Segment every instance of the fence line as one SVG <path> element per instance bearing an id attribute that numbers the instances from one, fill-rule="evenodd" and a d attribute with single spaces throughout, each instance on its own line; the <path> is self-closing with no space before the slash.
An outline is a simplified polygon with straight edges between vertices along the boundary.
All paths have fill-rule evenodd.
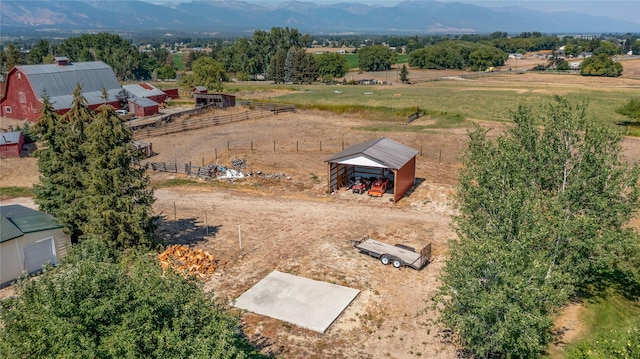
<path id="1" fill-rule="evenodd" d="M 193 166 L 190 162 L 177 164 L 177 168 L 167 164 L 166 169 L 160 164 L 149 163 L 153 169 L 169 172 L 184 173 L 195 176 L 197 171 L 205 167 L 205 159 L 211 163 L 218 164 L 218 160 L 222 158 L 242 158 L 250 153 L 262 154 L 269 153 L 285 155 L 304 155 L 315 154 L 328 157 L 345 149 L 354 144 L 347 141 L 328 139 L 314 141 L 310 140 L 290 140 L 282 141 L 263 139 L 258 140 L 247 138 L 227 139 L 218 139 L 207 143 L 208 150 L 206 155 L 196 158 L 189 158 L 193 163 L 198 164 L 202 163 L 202 167 Z M 437 148 L 433 148 L 427 143 L 423 144 L 414 142 L 405 144 L 417 150 L 419 159 L 431 163 L 458 164 L 462 149 L 454 143 Z M 184 168 L 191 168 L 190 172 Z"/>
<path id="2" fill-rule="evenodd" d="M 148 164 L 151 169 L 155 171 L 177 173 L 182 173 L 186 174 L 190 176 L 195 176 L 203 178 L 212 177 L 216 174 L 216 166 L 206 166 L 202 167 L 198 166 L 193 166 L 191 162 L 176 163 L 156 162 L 151 162 Z"/>
<path id="3" fill-rule="evenodd" d="M 195 118 L 194 116 L 200 114 L 209 109 L 214 108 L 210 105 L 160 117 L 148 123 L 139 122 L 129 125 L 135 140 L 147 137 L 153 137 L 225 124 L 260 118 L 286 112 L 295 112 L 297 108 L 293 105 L 243 101 L 240 103 L 250 108 L 247 111 L 239 113 L 223 114 L 216 114 L 212 116 Z"/>

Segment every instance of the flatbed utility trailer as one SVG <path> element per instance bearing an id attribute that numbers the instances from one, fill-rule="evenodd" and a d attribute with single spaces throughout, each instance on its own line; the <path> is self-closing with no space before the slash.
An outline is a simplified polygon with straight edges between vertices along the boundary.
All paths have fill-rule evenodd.
<path id="1" fill-rule="evenodd" d="M 431 243 L 428 244 L 418 252 L 411 247 L 400 244 L 393 245 L 385 243 L 372 239 L 368 236 L 363 237 L 360 241 L 352 240 L 352 246 L 357 249 L 362 253 L 369 255 L 380 260 L 383 265 L 392 264 L 395 268 L 410 267 L 417 270 L 421 269 L 431 261 Z"/>

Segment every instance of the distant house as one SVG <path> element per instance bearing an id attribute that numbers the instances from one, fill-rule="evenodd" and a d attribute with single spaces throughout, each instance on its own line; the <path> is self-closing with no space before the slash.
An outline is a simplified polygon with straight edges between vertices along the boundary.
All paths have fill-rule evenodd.
<path id="1" fill-rule="evenodd" d="M 56 57 L 54 64 L 16 66 L 8 72 L 4 94 L 0 100 L 0 116 L 34 122 L 39 118 L 44 97 L 48 96 L 55 110 L 62 115 L 70 109 L 73 99 L 73 91 L 79 83 L 82 87 L 82 94 L 91 109 L 95 109 L 106 103 L 118 108 L 119 104 L 117 94 L 121 91 L 121 87 L 111 67 L 101 61 L 70 63 L 66 57 Z M 103 90 L 106 90 L 107 98 L 103 98 Z"/>
<path id="2" fill-rule="evenodd" d="M 0 286 L 5 286 L 18 278 L 24 273 L 33 273 L 41 270 L 44 264 L 48 263 L 55 265 L 67 252 L 71 244 L 69 235 L 65 234 L 62 227 L 50 215 L 19 205 L 0 206 Z"/>
<path id="3" fill-rule="evenodd" d="M 22 131 L 14 131 L 12 132 L 0 132 L 0 158 L 20 157 L 24 144 L 24 136 Z"/>

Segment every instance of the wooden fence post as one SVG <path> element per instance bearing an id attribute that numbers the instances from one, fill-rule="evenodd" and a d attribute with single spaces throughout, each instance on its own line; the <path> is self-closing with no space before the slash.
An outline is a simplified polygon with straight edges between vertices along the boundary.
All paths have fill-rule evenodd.
<path id="1" fill-rule="evenodd" d="M 299 151 L 299 143 L 300 142 L 296 141 L 296 151 Z"/>
<path id="2" fill-rule="evenodd" d="M 275 153 L 276 149 L 276 142 L 274 139 L 273 144 L 273 150 Z"/>
<path id="3" fill-rule="evenodd" d="M 253 142 L 251 139 L 250 144 L 250 151 L 253 152 Z"/>
<path id="4" fill-rule="evenodd" d="M 217 162 L 218 157 L 217 150 L 217 148 L 213 149 L 215 150 L 215 159 Z"/>
<path id="5" fill-rule="evenodd" d="M 442 152 L 440 149 L 439 154 L 439 163 L 441 163 Z"/>
<path id="6" fill-rule="evenodd" d="M 342 150 L 344 150 L 344 139 L 342 142 Z"/>
<path id="7" fill-rule="evenodd" d="M 320 152 L 322 152 L 322 141 L 320 141 Z"/>
<path id="8" fill-rule="evenodd" d="M 227 141 L 227 149 L 230 150 L 230 141 Z"/>

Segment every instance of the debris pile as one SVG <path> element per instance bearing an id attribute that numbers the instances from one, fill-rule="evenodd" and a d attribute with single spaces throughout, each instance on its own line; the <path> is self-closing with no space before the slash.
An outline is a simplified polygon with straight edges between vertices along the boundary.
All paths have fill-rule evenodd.
<path id="1" fill-rule="evenodd" d="M 230 165 L 237 171 L 247 168 L 247 165 L 245 161 L 241 159 L 235 159 L 230 162 Z"/>
<path id="2" fill-rule="evenodd" d="M 170 267 L 175 271 L 183 275 L 196 277 L 205 280 L 210 277 L 219 266 L 217 260 L 209 253 L 200 249 L 192 249 L 183 245 L 170 245 L 163 252 L 158 255 L 163 271 L 165 271 Z"/>

